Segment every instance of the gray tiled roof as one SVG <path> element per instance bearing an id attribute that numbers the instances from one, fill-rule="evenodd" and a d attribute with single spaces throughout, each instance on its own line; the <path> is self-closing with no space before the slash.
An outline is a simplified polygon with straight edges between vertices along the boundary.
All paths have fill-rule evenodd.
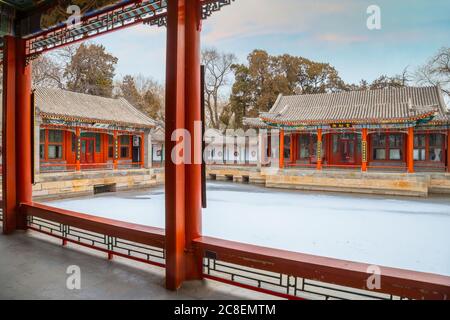
<path id="1" fill-rule="evenodd" d="M 243 124 L 249 126 L 249 127 L 258 128 L 268 128 L 268 125 L 259 118 L 243 118 Z"/>
<path id="2" fill-rule="evenodd" d="M 150 128 L 155 126 L 154 121 L 134 107 L 123 98 L 114 99 L 73 92 L 61 89 L 47 88 L 37 88 L 35 91 L 35 102 L 36 108 L 40 115 L 44 119 L 63 119 L 71 121 L 92 122 L 115 124 L 122 126 L 141 127 L 145 127 Z"/>
<path id="3" fill-rule="evenodd" d="M 165 140 L 165 131 L 164 127 L 158 125 L 158 126 L 152 129 L 151 131 L 152 141 L 157 142 L 164 142 Z"/>
<path id="4" fill-rule="evenodd" d="M 434 115 L 433 122 L 448 123 L 450 118 L 439 87 L 405 87 L 399 88 L 334 93 L 288 96 L 280 96 L 269 112 L 260 114 L 260 119 L 269 123 L 292 125 L 325 124 L 342 122 L 363 123 L 395 123 L 421 119 Z M 252 120 L 246 119 L 247 123 L 255 122 L 257 125 L 256 119 Z"/>

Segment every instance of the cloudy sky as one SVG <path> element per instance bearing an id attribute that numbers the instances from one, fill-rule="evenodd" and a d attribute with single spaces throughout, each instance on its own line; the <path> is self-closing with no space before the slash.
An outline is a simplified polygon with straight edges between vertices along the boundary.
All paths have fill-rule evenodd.
<path id="1" fill-rule="evenodd" d="M 393 75 L 400 72 L 408 65 L 411 69 L 423 63 L 441 47 L 450 45 L 450 0 L 242 0 L 236 0 L 233 4 L 224 8 L 204 22 L 202 37 L 202 47 L 214 47 L 221 51 L 235 53 L 240 61 L 244 62 L 248 54 L 255 49 L 263 49 L 272 54 L 287 54 L 303 56 L 316 61 L 328 62 L 337 68 L 342 78 L 348 82 L 358 82 L 361 78 L 372 80 L 381 74 Z M 98 38 L 94 41 L 105 45 L 107 50 L 118 57 L 117 76 L 140 73 L 164 82 L 165 48 L 166 29 L 141 25 Z M 366 23 L 369 16 L 366 11 L 370 5 L 378 5 L 381 10 L 381 30 L 369 30 Z"/>

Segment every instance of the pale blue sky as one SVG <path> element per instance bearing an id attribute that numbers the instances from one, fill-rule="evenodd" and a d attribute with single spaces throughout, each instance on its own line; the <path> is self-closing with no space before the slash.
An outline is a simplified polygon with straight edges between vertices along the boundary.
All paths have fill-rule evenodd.
<path id="1" fill-rule="evenodd" d="M 362 78 L 372 80 L 382 74 L 392 75 L 400 72 L 408 65 L 413 69 L 418 65 L 422 64 L 441 47 L 450 45 L 450 0 L 276 0 L 237 0 L 230 6 L 226 6 L 203 23 L 202 43 L 203 47 L 214 47 L 221 51 L 235 53 L 240 62 L 245 62 L 246 56 L 254 49 L 263 49 L 272 54 L 287 54 L 303 56 L 316 61 L 328 62 L 335 66 L 344 80 L 348 82 L 357 82 Z M 97 38 L 95 42 L 103 44 L 112 53 L 118 57 L 117 76 L 140 73 L 164 82 L 165 74 L 165 29 L 141 25 Z M 381 9 L 382 30 L 369 31 L 365 23 L 368 17 L 366 12 L 368 5 L 378 5 Z"/>

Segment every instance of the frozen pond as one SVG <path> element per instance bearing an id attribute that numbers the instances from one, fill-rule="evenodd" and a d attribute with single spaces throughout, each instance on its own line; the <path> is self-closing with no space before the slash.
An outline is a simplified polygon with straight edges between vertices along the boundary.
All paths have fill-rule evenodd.
<path id="1" fill-rule="evenodd" d="M 203 211 L 203 230 L 205 235 L 275 248 L 374 264 L 448 275 L 450 276 L 450 198 L 435 198 L 425 199 L 385 197 L 275 190 L 248 185 L 215 182 L 208 185 L 208 209 Z M 114 219 L 157 227 L 164 227 L 164 197 L 163 188 L 157 188 L 152 190 L 101 195 L 93 197 L 50 202 L 53 206 Z"/>

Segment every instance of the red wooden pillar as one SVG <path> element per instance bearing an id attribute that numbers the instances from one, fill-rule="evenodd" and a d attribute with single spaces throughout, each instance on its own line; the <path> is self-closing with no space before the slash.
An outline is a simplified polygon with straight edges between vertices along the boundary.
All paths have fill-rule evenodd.
<path id="1" fill-rule="evenodd" d="M 279 138 L 279 169 L 284 168 L 284 138 L 285 134 L 284 133 L 284 129 L 280 129 Z"/>
<path id="2" fill-rule="evenodd" d="M 408 127 L 407 146 L 407 167 L 408 173 L 414 173 L 414 156 L 413 158 L 414 150 L 414 129 L 415 128 L 411 127 L 409 129 Z"/>
<path id="3" fill-rule="evenodd" d="M 16 192 L 16 154 L 15 125 L 16 114 L 15 110 L 16 106 L 16 50 L 15 39 L 10 36 L 4 36 L 3 53 L 3 109 L 2 148 L 3 155 L 2 166 L 2 181 L 3 203 L 3 232 L 7 234 L 16 230 L 17 223 L 16 214 L 16 205 L 17 201 Z"/>
<path id="4" fill-rule="evenodd" d="M 32 201 L 32 137 L 33 132 L 31 120 L 32 118 L 31 101 L 31 64 L 26 63 L 26 53 L 25 40 L 20 39 L 16 39 L 16 167 L 17 183 L 16 188 L 18 204 Z M 18 210 L 17 228 L 22 230 L 27 228 L 26 215 L 21 214 L 20 210 Z"/>
<path id="5" fill-rule="evenodd" d="M 185 26 L 185 0 L 173 0 L 168 2 L 167 27 L 166 90 L 165 127 L 165 217 L 166 281 L 166 288 L 173 290 L 179 289 L 185 277 L 185 261 L 184 257 L 185 241 L 185 163 L 173 162 L 172 153 L 178 141 L 172 141 L 172 133 L 178 129 L 185 129 Z"/>
<path id="6" fill-rule="evenodd" d="M 80 162 L 81 158 L 81 141 L 80 134 L 81 136 L 80 128 L 78 127 L 76 127 L 76 134 L 75 132 L 76 137 L 76 141 L 77 145 L 76 146 L 76 171 L 80 171 L 81 170 L 81 166 Z"/>
<path id="7" fill-rule="evenodd" d="M 201 196 L 202 192 L 202 151 L 201 98 L 201 74 L 200 55 L 201 13 L 199 0 L 191 0 L 184 3 L 186 7 L 185 51 L 185 109 L 185 125 L 191 136 L 191 159 L 190 163 L 186 165 L 186 170 L 185 174 L 186 180 L 186 211 L 185 215 L 186 231 L 186 280 L 202 279 L 202 257 L 195 254 L 193 247 L 192 240 L 201 236 L 202 222 L 202 200 Z"/>
<path id="8" fill-rule="evenodd" d="M 450 128 L 447 132 L 447 172 L 450 172 Z"/>
<path id="9" fill-rule="evenodd" d="M 296 160 L 296 151 L 297 147 L 296 140 L 297 137 L 296 136 L 297 134 L 296 133 L 292 133 L 291 136 L 291 163 L 294 164 L 295 164 Z"/>
<path id="10" fill-rule="evenodd" d="M 368 171 L 367 170 L 368 157 L 367 148 L 367 140 L 368 132 L 367 128 L 363 128 L 362 131 L 362 149 L 361 147 L 362 153 L 362 165 L 361 170 L 364 172 Z"/>
<path id="11" fill-rule="evenodd" d="M 294 133 L 291 133 L 290 136 L 290 158 L 289 160 L 291 164 L 294 162 L 294 141 L 293 136 L 294 138 Z"/>
<path id="12" fill-rule="evenodd" d="M 143 168 L 144 168 L 145 161 L 144 161 L 145 156 L 144 151 L 144 137 L 145 137 L 144 133 L 141 133 L 140 136 L 141 143 L 140 146 L 140 167 Z"/>
<path id="13" fill-rule="evenodd" d="M 118 135 L 117 130 L 114 130 L 113 133 L 113 141 L 114 145 L 113 146 L 114 150 L 113 155 L 113 168 L 115 171 L 118 167 L 119 145 L 118 147 Z"/>
<path id="14" fill-rule="evenodd" d="M 32 198 L 32 154 L 31 137 L 32 131 L 31 114 L 31 68 L 26 62 L 25 40 L 5 36 L 4 63 L 4 76 L 3 119 L 4 124 L 3 137 L 4 161 L 3 165 L 4 219 L 4 233 L 10 233 L 17 229 L 26 229 L 26 216 L 21 214 L 19 205 L 23 202 L 31 202 Z"/>
<path id="15" fill-rule="evenodd" d="M 317 152 L 316 150 L 317 158 L 317 167 L 316 165 L 317 170 L 322 170 L 322 129 L 317 129 Z"/>

